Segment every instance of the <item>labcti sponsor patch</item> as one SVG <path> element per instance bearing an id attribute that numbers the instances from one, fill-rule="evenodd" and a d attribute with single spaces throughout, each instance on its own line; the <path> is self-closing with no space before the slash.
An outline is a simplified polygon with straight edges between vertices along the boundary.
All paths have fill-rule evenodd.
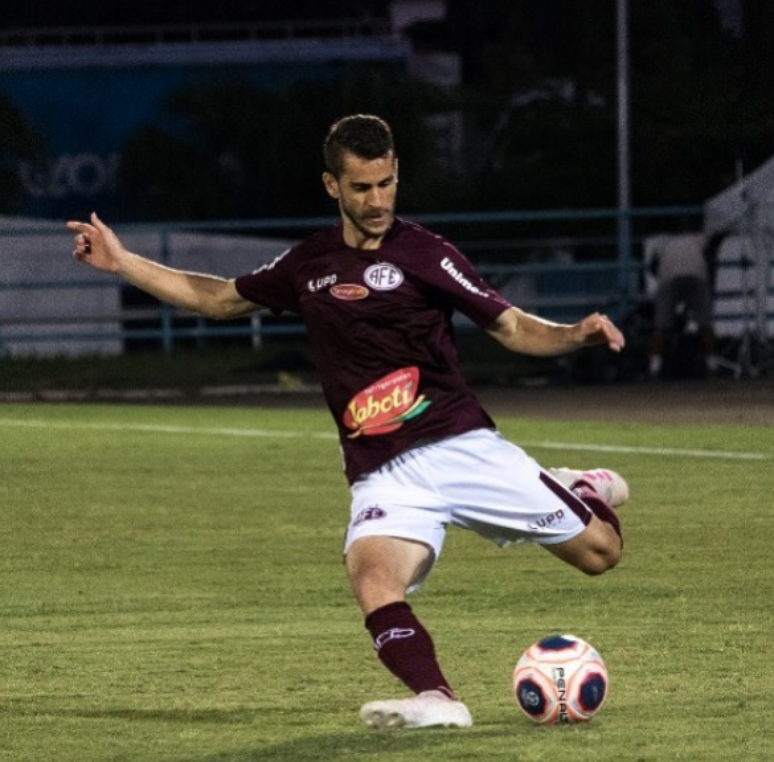
<path id="1" fill-rule="evenodd" d="M 354 396 L 348 404 L 343 417 L 343 421 L 346 427 L 352 430 L 349 439 L 364 435 L 377 435 L 389 433 L 398 429 L 407 421 L 421 414 L 431 403 L 425 396 L 418 394 L 419 378 L 419 368 L 412 366 L 397 370 L 383 377 Z"/>
<path id="2" fill-rule="evenodd" d="M 330 290 L 330 294 L 336 298 L 347 301 L 361 300 L 369 296 L 370 290 L 364 286 L 357 284 L 340 284 L 333 286 Z"/>

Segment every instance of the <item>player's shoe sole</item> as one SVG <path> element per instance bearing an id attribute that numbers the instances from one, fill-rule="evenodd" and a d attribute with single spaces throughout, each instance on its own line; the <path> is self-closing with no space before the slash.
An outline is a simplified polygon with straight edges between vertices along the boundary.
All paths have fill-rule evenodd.
<path id="1" fill-rule="evenodd" d="M 367 726 L 376 729 L 407 728 L 421 728 L 437 726 L 450 727 L 470 727 L 473 723 L 470 712 L 461 701 L 451 699 L 439 691 L 427 691 L 410 698 L 368 702 L 360 709 L 360 716 Z"/>
<path id="2" fill-rule="evenodd" d="M 549 473 L 566 487 L 570 488 L 579 481 L 587 482 L 610 506 L 617 507 L 625 503 L 629 497 L 629 488 L 627 483 L 619 473 L 608 469 L 599 468 L 582 471 L 568 468 L 549 468 Z"/>

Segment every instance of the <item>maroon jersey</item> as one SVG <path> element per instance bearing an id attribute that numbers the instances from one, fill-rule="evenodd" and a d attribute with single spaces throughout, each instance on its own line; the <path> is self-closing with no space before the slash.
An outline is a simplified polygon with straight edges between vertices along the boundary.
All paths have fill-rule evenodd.
<path id="1" fill-rule="evenodd" d="M 510 305 L 481 279 L 467 259 L 446 240 L 415 224 L 397 219 L 377 250 L 350 249 L 343 241 L 341 225 L 324 229 L 287 251 L 274 262 L 236 280 L 236 288 L 243 297 L 277 312 L 287 310 L 302 315 L 326 399 L 338 426 L 348 480 L 353 481 L 418 443 L 495 425 L 467 387 L 459 368 L 452 321 L 453 310 L 459 310 L 480 326 L 490 325 Z"/>

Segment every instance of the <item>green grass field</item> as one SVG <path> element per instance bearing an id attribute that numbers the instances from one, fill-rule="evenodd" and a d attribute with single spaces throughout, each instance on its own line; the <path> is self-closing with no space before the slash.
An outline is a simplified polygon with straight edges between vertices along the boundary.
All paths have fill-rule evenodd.
<path id="1" fill-rule="evenodd" d="M 361 726 L 357 713 L 363 701 L 405 693 L 377 662 L 345 581 L 339 552 L 349 503 L 328 413 L 308 410 L 60 405 L 3 405 L 0 409 L 1 514 L 0 759 L 16 762 L 301 762 L 305 760 L 428 762 L 455 760 L 691 761 L 772 759 L 769 706 L 774 689 L 771 648 L 774 617 L 770 520 L 774 435 L 770 428 L 574 424 L 501 418 L 501 429 L 546 465 L 610 466 L 626 474 L 633 496 L 624 510 L 625 559 L 615 571 L 588 579 L 535 547 L 499 550 L 474 536 L 452 530 L 435 574 L 411 601 L 433 633 L 446 672 L 473 711 L 476 725 L 468 730 L 373 732 Z M 591 639 L 606 660 L 611 678 L 610 696 L 601 713 L 587 726 L 535 727 L 517 711 L 511 695 L 510 673 L 521 651 L 535 639 L 559 630 Z"/>

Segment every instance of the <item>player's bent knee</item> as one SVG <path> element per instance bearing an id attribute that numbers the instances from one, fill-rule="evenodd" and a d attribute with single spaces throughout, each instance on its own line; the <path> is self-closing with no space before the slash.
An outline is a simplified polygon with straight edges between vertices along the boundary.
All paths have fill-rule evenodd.
<path id="1" fill-rule="evenodd" d="M 621 561 L 623 542 L 619 527 L 596 518 L 578 538 L 580 542 L 578 563 L 575 565 L 583 572 L 591 576 L 599 575 L 613 568 Z"/>
<path id="2" fill-rule="evenodd" d="M 572 539 L 559 544 L 545 546 L 551 553 L 589 576 L 596 576 L 600 575 L 616 566 L 622 558 L 622 543 L 619 537 L 611 531 L 598 534 L 593 528 Z"/>
<path id="3" fill-rule="evenodd" d="M 590 576 L 598 576 L 615 567 L 621 559 L 621 553 L 620 549 L 607 549 L 601 550 L 597 550 L 591 551 L 584 555 L 576 565 L 579 570 Z"/>

